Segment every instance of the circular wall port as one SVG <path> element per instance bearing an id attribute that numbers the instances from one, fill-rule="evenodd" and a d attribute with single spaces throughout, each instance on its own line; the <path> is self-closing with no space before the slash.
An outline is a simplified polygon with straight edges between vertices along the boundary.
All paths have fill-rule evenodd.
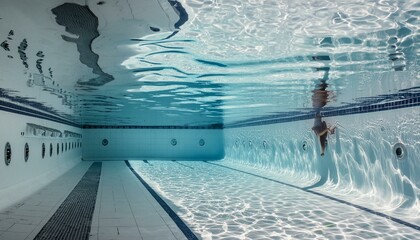
<path id="1" fill-rule="evenodd" d="M 103 139 L 102 141 L 102 145 L 105 146 L 107 146 L 109 143 L 108 139 Z"/>
<path id="2" fill-rule="evenodd" d="M 28 143 L 25 143 L 24 152 L 24 158 L 25 162 L 27 162 L 29 158 L 29 147 Z"/>
<path id="3" fill-rule="evenodd" d="M 302 149 L 303 151 L 307 151 L 308 145 L 307 141 L 303 141 L 302 144 Z"/>
<path id="4" fill-rule="evenodd" d="M 268 144 L 264 139 L 263 144 L 264 149 L 266 149 L 268 146 Z"/>
<path id="5" fill-rule="evenodd" d="M 57 143 L 57 155 L 59 155 L 59 151 L 60 147 L 59 149 L 59 143 Z"/>
<path id="6" fill-rule="evenodd" d="M 5 146 L 4 157 L 5 163 L 7 167 L 9 165 L 11 161 L 12 153 L 11 146 L 9 142 L 7 142 Z"/>
<path id="7" fill-rule="evenodd" d="M 199 142 L 199 146 L 204 146 L 205 144 L 205 143 L 204 139 L 200 139 Z"/>
<path id="8" fill-rule="evenodd" d="M 61 152 L 64 152 L 64 143 L 61 143 Z"/>
<path id="9" fill-rule="evenodd" d="M 176 139 L 172 139 L 171 142 L 172 147 L 173 146 L 177 145 L 177 140 Z"/>
<path id="10" fill-rule="evenodd" d="M 46 157 L 45 156 L 45 151 L 46 151 L 45 147 L 45 143 L 42 143 L 42 158 Z"/>
<path id="11" fill-rule="evenodd" d="M 405 144 L 400 143 L 396 143 L 393 147 L 393 153 L 397 158 L 397 159 L 401 160 L 405 159 L 407 151 L 404 145 Z"/>
<path id="12" fill-rule="evenodd" d="M 50 150 L 49 148 L 50 158 L 52 156 L 53 152 L 53 146 L 51 142 L 50 144 Z"/>

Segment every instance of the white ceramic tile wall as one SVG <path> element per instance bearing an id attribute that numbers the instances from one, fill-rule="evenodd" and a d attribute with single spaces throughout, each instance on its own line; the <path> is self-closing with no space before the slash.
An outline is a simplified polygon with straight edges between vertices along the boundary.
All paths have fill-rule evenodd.
<path id="1" fill-rule="evenodd" d="M 83 160 L 116 160 L 139 159 L 158 159 L 181 160 L 214 160 L 224 158 L 223 143 L 223 135 L 222 130 L 185 129 L 84 129 L 83 134 Z M 103 147 L 102 143 L 103 138 L 108 140 L 108 145 Z M 172 139 L 176 139 L 177 143 L 174 147 L 170 144 Z M 204 147 L 199 145 L 200 138 L 205 141 Z"/>
<path id="2" fill-rule="evenodd" d="M 327 180 L 331 183 L 337 184 L 336 189 L 358 189 L 365 192 L 369 192 L 396 205 L 401 204 L 408 208 L 418 206 L 418 196 L 416 192 L 420 185 L 420 130 L 419 126 L 420 118 L 420 107 L 414 107 L 388 111 L 323 118 L 328 124 L 337 125 L 336 134 L 328 136 L 328 144 L 324 156 L 320 156 L 320 144 L 312 129 L 314 120 L 309 120 L 251 127 L 224 129 L 226 158 L 241 164 L 297 177 L 299 182 L 319 178 Z M 406 149 L 404 159 L 397 159 L 394 148 L 397 143 L 403 144 Z M 302 147 L 306 142 L 306 150 Z"/>
<path id="3" fill-rule="evenodd" d="M 56 129 L 62 132 L 66 130 L 81 134 L 81 129 L 58 123 L 2 111 L 0 113 L 0 149 L 2 150 L 0 164 L 0 209 L 3 209 L 19 201 L 35 192 L 70 169 L 81 161 L 81 148 L 77 148 L 69 149 L 65 152 L 61 152 L 61 143 L 67 143 L 76 142 L 75 138 L 36 137 L 30 136 L 26 132 L 26 123 L 31 123 Z M 12 157 L 10 165 L 6 166 L 4 159 L 4 147 L 8 141 L 12 149 Z M 24 149 L 25 143 L 28 143 L 30 151 L 28 161 L 24 162 Z M 45 143 L 46 149 L 45 157 L 41 158 L 42 143 Z M 53 153 L 50 157 L 49 151 L 49 147 L 52 142 L 53 146 Z M 57 142 L 60 146 L 60 151 L 57 156 Z"/>

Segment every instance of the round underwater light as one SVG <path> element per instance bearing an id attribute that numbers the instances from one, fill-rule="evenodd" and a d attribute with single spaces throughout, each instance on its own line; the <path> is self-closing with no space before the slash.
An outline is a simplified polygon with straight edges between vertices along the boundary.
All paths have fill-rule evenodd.
<path id="1" fill-rule="evenodd" d="M 109 142 L 108 139 L 103 139 L 102 141 L 102 145 L 105 146 L 107 146 Z"/>
<path id="2" fill-rule="evenodd" d="M 401 160 L 405 159 L 406 153 L 407 151 L 405 147 L 402 143 L 396 143 L 393 147 L 393 153 L 397 158 L 397 159 Z"/>
<path id="3" fill-rule="evenodd" d="M 199 142 L 199 146 L 204 146 L 205 144 L 205 143 L 204 139 L 200 139 Z"/>
<path id="4" fill-rule="evenodd" d="M 171 145 L 173 146 L 177 145 L 177 141 L 174 137 L 171 141 Z"/>

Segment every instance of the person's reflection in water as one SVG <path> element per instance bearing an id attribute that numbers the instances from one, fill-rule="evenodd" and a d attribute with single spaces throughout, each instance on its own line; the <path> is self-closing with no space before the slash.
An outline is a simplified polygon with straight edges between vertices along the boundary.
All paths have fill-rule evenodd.
<path id="1" fill-rule="evenodd" d="M 320 142 L 321 148 L 321 156 L 324 156 L 325 150 L 327 144 L 327 140 L 328 134 L 334 134 L 336 127 L 328 127 L 326 122 L 322 121 L 321 110 L 329 101 L 330 91 L 327 90 L 328 85 L 325 81 L 328 79 L 329 71 L 329 67 L 324 69 L 317 69 L 320 70 L 324 70 L 325 72 L 324 76 L 316 87 L 313 91 L 312 100 L 312 106 L 316 113 L 314 124 L 312 129 L 318 137 Z"/>

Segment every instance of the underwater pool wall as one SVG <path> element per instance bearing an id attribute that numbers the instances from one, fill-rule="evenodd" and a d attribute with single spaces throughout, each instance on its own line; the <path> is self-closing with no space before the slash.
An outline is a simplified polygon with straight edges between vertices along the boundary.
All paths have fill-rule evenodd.
<path id="1" fill-rule="evenodd" d="M 5 153 L 1 155 L 0 168 L 0 209 L 3 209 L 16 203 L 40 189 L 55 179 L 63 174 L 81 161 L 82 145 L 81 146 L 82 129 L 77 127 L 42 119 L 4 111 L 0 111 L 0 130 L 1 134 L 0 139 L 0 144 L 1 148 Z M 11 150 L 10 163 L 9 161 L 6 146 L 8 142 Z M 42 158 L 42 145 L 45 144 L 45 154 Z M 28 157 L 25 162 L 25 151 Z M 29 147 L 25 150 L 25 144 Z M 52 151 L 50 156 L 50 146 Z M 59 149 L 57 153 L 57 145 Z"/>
<path id="2" fill-rule="evenodd" d="M 83 129 L 83 160 L 148 160 L 152 159 L 167 160 L 218 160 L 224 158 L 223 139 L 223 134 L 222 129 L 175 129 L 167 127 L 163 127 L 159 128 L 155 127 L 149 128 L 144 127 L 132 128 L 127 129 L 115 128 L 97 128 Z"/>
<path id="3" fill-rule="evenodd" d="M 420 130 L 420 107 L 408 107 L 402 109 L 324 118 L 328 124 L 337 125 L 336 134 L 328 136 L 328 145 L 325 152 L 325 156 L 320 156 L 320 147 L 319 140 L 311 129 L 314 119 L 266 125 L 224 129 L 226 159 L 271 173 L 289 176 L 296 180 L 293 184 L 310 189 L 326 189 L 332 191 L 338 190 L 342 193 L 358 192 L 357 196 L 367 196 L 379 199 L 389 209 L 399 209 L 414 210 L 419 215 L 420 202 Z"/>

